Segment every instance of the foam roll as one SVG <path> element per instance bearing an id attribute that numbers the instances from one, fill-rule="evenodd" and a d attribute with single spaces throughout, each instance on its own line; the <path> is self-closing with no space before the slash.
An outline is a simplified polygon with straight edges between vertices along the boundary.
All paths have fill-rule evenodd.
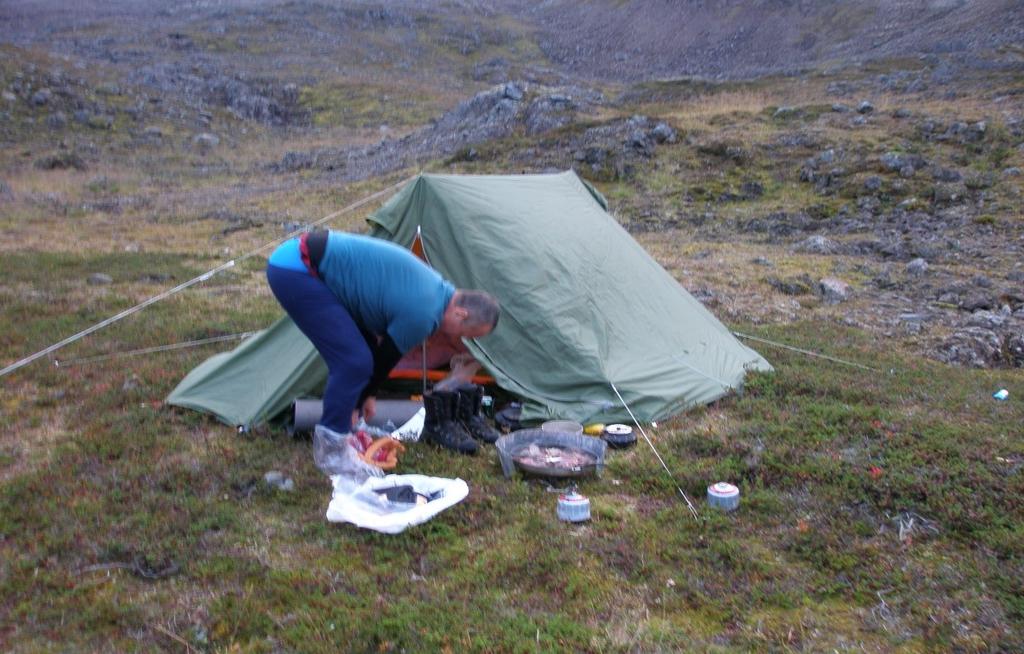
<path id="1" fill-rule="evenodd" d="M 739 507 L 739 489 L 734 485 L 724 482 L 718 482 L 708 487 L 707 492 L 707 501 L 710 506 L 726 511 L 732 511 Z"/>
<path id="2" fill-rule="evenodd" d="M 296 399 L 293 404 L 293 418 L 288 428 L 289 433 L 293 434 L 299 432 L 312 431 L 322 416 L 323 409 L 322 400 L 316 399 Z"/>

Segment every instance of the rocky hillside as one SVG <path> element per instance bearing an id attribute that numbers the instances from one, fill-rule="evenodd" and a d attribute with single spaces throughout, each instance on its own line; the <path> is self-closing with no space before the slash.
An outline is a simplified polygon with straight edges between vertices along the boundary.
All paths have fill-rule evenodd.
<path id="1" fill-rule="evenodd" d="M 85 3 L 13 1 L 0 5 L 0 188 L 6 243 L 46 241 L 47 224 L 66 215 L 120 233 L 145 232 L 137 225 L 173 221 L 192 239 L 210 221 L 216 241 L 296 226 L 338 207 L 337 191 L 418 170 L 479 173 L 575 170 L 608 193 L 614 213 L 683 283 L 721 316 L 739 322 L 836 321 L 901 341 L 932 358 L 971 367 L 1024 366 L 1021 184 L 1024 161 L 1024 62 L 1021 2 L 605 2 L 351 2 Z M 698 245 L 699 263 L 680 262 L 679 239 Z"/>
<path id="2" fill-rule="evenodd" d="M 1007 45 L 1020 54 L 1019 45 L 1024 42 L 1024 4 L 1018 0 L 969 1 L 962 0 L 742 0 L 666 2 L 662 0 L 600 1 L 582 4 L 568 0 L 555 0 L 536 7 L 529 13 L 542 29 L 541 46 L 546 54 L 572 72 L 589 76 L 630 80 L 697 75 L 718 78 L 750 77 L 775 72 L 792 72 L 823 64 L 845 65 L 886 57 L 912 57 L 920 55 L 953 54 L 963 64 L 986 67 L 994 65 L 991 52 Z M 1020 58 L 1003 61 L 1008 66 Z"/>

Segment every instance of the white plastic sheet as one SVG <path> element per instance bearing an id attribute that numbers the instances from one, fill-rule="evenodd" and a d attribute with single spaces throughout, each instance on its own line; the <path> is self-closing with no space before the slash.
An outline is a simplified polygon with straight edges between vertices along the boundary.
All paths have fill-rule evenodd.
<path id="1" fill-rule="evenodd" d="M 419 439 L 425 424 L 425 408 L 420 408 L 409 420 L 390 434 L 392 438 L 406 442 L 417 442 Z"/>
<path id="2" fill-rule="evenodd" d="M 326 513 L 327 519 L 332 522 L 347 522 L 362 528 L 371 529 L 382 533 L 397 534 L 411 526 L 424 523 L 442 511 L 458 503 L 468 496 L 468 485 L 461 479 L 451 479 L 412 474 L 400 475 L 389 475 L 379 478 L 370 478 L 356 486 L 350 479 L 337 475 L 331 477 L 334 488 L 333 496 Z M 426 504 L 409 504 L 390 502 L 374 491 L 384 487 L 410 485 L 418 493 L 429 496 L 440 495 Z"/>

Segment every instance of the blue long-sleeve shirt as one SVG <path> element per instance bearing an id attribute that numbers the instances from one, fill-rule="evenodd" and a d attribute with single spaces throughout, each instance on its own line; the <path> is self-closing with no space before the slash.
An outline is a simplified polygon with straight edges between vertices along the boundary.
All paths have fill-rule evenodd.
<path id="1" fill-rule="evenodd" d="M 365 236 L 331 231 L 318 269 L 319 275 L 360 326 L 376 334 L 389 336 L 399 351 L 403 354 L 422 341 L 437 329 L 445 310 L 455 291 L 452 285 L 408 250 L 387 241 Z M 306 270 L 301 258 L 298 238 L 287 241 L 277 248 L 268 260 L 271 265 L 298 271 Z"/>

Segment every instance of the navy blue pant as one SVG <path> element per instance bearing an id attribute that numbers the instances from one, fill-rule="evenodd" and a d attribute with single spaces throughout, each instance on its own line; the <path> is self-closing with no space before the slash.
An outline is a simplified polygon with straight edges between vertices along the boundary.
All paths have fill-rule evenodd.
<path id="1" fill-rule="evenodd" d="M 308 273 L 267 265 L 267 276 L 272 292 L 294 322 L 313 344 L 325 361 L 328 369 L 328 377 L 323 400 L 323 415 L 319 423 L 339 433 L 351 432 L 351 418 L 361 393 L 371 378 L 373 371 L 373 356 L 362 333 L 348 311 L 324 283 Z"/>

